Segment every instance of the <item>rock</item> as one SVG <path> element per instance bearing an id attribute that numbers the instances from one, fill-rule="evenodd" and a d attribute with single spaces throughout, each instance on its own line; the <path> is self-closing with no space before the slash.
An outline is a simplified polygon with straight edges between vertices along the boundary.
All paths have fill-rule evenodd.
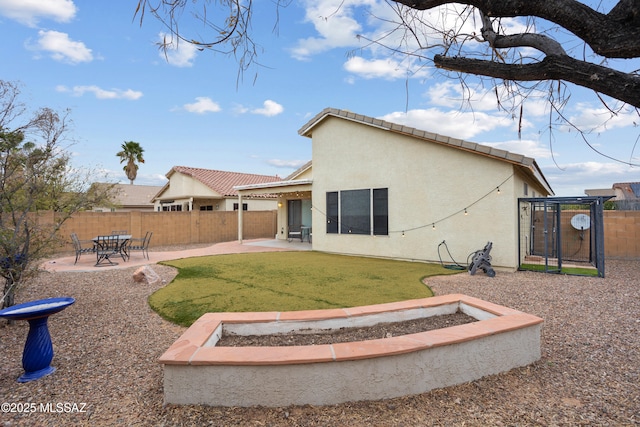
<path id="1" fill-rule="evenodd" d="M 133 274 L 133 279 L 136 283 L 140 283 L 153 284 L 160 280 L 160 278 L 156 272 L 149 266 L 142 266 L 136 270 Z"/>

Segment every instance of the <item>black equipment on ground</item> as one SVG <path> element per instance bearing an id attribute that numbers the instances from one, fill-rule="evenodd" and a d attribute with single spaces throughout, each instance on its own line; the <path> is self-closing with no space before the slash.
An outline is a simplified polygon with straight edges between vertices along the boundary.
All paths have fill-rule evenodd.
<path id="1" fill-rule="evenodd" d="M 495 277 L 496 274 L 490 263 L 491 259 L 490 252 L 492 248 L 492 242 L 488 242 L 482 250 L 479 250 L 470 255 L 471 261 L 468 268 L 470 275 L 474 275 L 478 269 L 482 270 L 490 277 Z"/>

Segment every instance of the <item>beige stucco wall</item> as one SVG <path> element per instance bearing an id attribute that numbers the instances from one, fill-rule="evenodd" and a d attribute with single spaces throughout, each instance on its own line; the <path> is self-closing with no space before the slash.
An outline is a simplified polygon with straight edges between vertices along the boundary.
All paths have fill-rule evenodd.
<path id="1" fill-rule="evenodd" d="M 438 245 L 445 240 L 454 260 L 466 265 L 468 254 L 483 247 L 489 241 L 493 241 L 492 264 L 496 267 L 516 268 L 518 264 L 517 255 L 517 197 L 524 197 L 524 180 L 509 163 L 458 149 L 424 141 L 346 120 L 329 117 L 313 129 L 313 249 L 321 251 L 427 261 L 438 261 Z M 380 236 L 326 234 L 326 192 L 368 188 L 388 188 L 389 220 L 389 236 Z M 440 252 L 445 263 L 452 262 L 443 246 Z M 529 185 L 529 198 L 533 188 Z M 468 215 L 463 213 L 466 206 Z"/>
<path id="2" fill-rule="evenodd" d="M 191 202 L 195 210 L 199 208 L 193 199 L 203 198 L 210 199 L 221 199 L 221 195 L 193 178 L 179 172 L 174 172 L 169 179 L 169 185 L 159 194 L 154 202 L 154 210 L 161 210 L 162 205 L 161 201 L 173 200 L 172 205 L 181 205 L 183 211 L 189 210 L 189 205 Z M 224 204 L 220 203 L 221 210 L 223 210 Z"/>
<path id="3" fill-rule="evenodd" d="M 208 187 L 200 182 L 188 176 L 178 172 L 176 172 L 170 176 L 170 184 L 166 191 L 161 195 L 163 198 L 182 197 L 220 197 L 220 195 L 212 190 Z"/>
<path id="4" fill-rule="evenodd" d="M 308 184 L 301 184 L 299 185 L 292 185 L 285 188 L 279 189 L 277 209 L 277 230 L 276 239 L 287 239 L 288 218 L 287 203 L 288 200 L 297 199 L 306 200 L 310 201 L 311 195 L 312 185 Z M 312 167 L 309 167 L 298 175 L 292 178 L 296 181 L 302 181 L 311 180 L 313 177 Z M 308 202 L 305 202 L 305 208 Z"/>
<path id="5" fill-rule="evenodd" d="M 275 210 L 277 207 L 277 201 L 274 199 L 250 198 L 243 198 L 242 203 L 247 205 L 249 211 L 260 210 Z M 230 198 L 224 200 L 224 209 L 228 211 L 234 210 L 234 203 L 238 203 L 238 198 Z"/>
<path id="6" fill-rule="evenodd" d="M 169 186 L 158 197 L 164 200 L 173 200 L 172 205 L 181 205 L 183 211 L 188 211 L 191 204 L 193 210 L 199 210 L 201 205 L 212 205 L 214 210 L 225 211 L 234 211 L 234 203 L 238 203 L 237 197 L 224 197 L 199 181 L 179 172 L 175 172 L 170 178 Z M 277 208 L 277 203 L 275 199 L 255 198 L 248 197 L 243 199 L 242 203 L 247 205 L 248 210 L 273 210 Z M 154 206 L 155 211 L 161 210 L 162 205 L 161 200 L 156 200 Z"/>

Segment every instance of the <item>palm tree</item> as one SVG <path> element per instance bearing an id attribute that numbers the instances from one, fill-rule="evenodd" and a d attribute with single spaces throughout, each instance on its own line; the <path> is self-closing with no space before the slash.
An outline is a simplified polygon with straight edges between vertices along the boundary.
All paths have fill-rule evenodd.
<path id="1" fill-rule="evenodd" d="M 120 163 L 126 162 L 126 164 L 123 168 L 132 186 L 137 176 L 138 164 L 136 163 L 144 163 L 143 154 L 144 150 L 138 142 L 130 141 L 125 141 L 122 145 L 122 150 L 116 154 L 120 159 Z"/>

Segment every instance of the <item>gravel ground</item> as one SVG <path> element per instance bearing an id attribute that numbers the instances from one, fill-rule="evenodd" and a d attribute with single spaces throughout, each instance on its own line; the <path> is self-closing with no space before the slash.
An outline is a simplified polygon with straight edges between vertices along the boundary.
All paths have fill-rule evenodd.
<path id="1" fill-rule="evenodd" d="M 28 328 L 26 321 L 0 327 L 0 402 L 12 404 L 11 409 L 51 404 L 62 412 L 0 413 L 0 426 L 173 426 L 196 425 L 229 426 L 522 426 L 627 426 L 640 424 L 640 262 L 608 261 L 606 279 L 550 275 L 528 272 L 498 273 L 496 277 L 463 274 L 427 279 L 436 294 L 463 293 L 540 316 L 545 320 L 542 330 L 542 359 L 532 365 L 464 384 L 419 395 L 382 401 L 351 403 L 326 407 L 294 406 L 283 408 L 227 408 L 163 405 L 162 371 L 157 359 L 184 330 L 163 320 L 148 308 L 146 297 L 162 285 L 135 284 L 131 277 L 134 269 L 106 270 L 94 273 L 45 273 L 19 293 L 18 302 L 48 297 L 73 296 L 77 303 L 50 318 L 49 326 L 54 344 L 56 373 L 22 385 L 15 380 L 22 373 L 21 355 Z M 152 266 L 167 284 L 176 273 L 169 267 Z"/>
<path id="2" fill-rule="evenodd" d="M 331 344 L 389 338 L 395 336 L 417 333 L 475 322 L 478 320 L 459 311 L 453 314 L 435 316 L 405 321 L 381 323 L 372 326 L 360 327 L 348 327 L 324 329 L 318 332 L 300 331 L 282 333 L 267 335 L 240 335 L 224 333 L 215 345 L 222 347 L 247 346 L 294 346 Z"/>

